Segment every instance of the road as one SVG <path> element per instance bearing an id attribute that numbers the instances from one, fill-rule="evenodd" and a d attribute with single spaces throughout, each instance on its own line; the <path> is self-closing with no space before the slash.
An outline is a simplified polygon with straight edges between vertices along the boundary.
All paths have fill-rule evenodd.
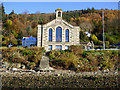
<path id="1" fill-rule="evenodd" d="M 120 49 L 112 48 L 110 49 L 88 49 L 91 50 L 120 50 Z M 87 52 L 87 49 L 83 49 L 86 50 Z"/>

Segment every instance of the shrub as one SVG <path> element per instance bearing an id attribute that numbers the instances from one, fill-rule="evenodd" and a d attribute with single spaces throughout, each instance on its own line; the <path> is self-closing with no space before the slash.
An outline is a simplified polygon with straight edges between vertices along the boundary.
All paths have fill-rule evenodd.
<path id="1" fill-rule="evenodd" d="M 26 55 L 31 56 L 33 55 L 33 51 L 28 49 L 29 48 L 25 49 L 24 49 L 22 53 L 23 53 L 23 56 L 28 56 Z"/>
<path id="2" fill-rule="evenodd" d="M 42 57 L 42 52 L 43 48 L 34 47 L 28 48 L 24 48 L 20 47 L 22 48 L 14 47 L 10 47 L 12 48 L 2 48 L 2 51 L 3 55 L 2 53 L 3 59 L 3 61 L 7 61 L 12 63 L 17 62 L 18 63 L 22 63 L 26 65 L 32 62 L 34 62 L 37 66 L 40 61 Z M 29 67 L 30 69 L 30 66 Z"/>
<path id="3" fill-rule="evenodd" d="M 13 45 L 17 46 L 18 44 L 17 40 L 15 39 L 14 39 L 11 41 Z"/>
<path id="4" fill-rule="evenodd" d="M 78 55 L 82 55 L 83 51 L 83 49 L 82 45 L 71 45 L 70 47 L 70 51 L 74 53 L 74 54 L 80 56 Z"/>
<path id="5" fill-rule="evenodd" d="M 82 56 L 84 57 L 88 56 L 87 55 L 86 51 L 83 51 Z"/>
<path id="6" fill-rule="evenodd" d="M 11 52 L 19 51 L 18 50 L 18 48 L 16 47 L 11 47 L 7 49 Z"/>
<path id="7" fill-rule="evenodd" d="M 56 55 L 55 57 L 55 53 L 58 51 L 52 50 L 47 54 L 49 54 L 50 60 L 51 60 L 55 59 Z"/>
<path id="8" fill-rule="evenodd" d="M 103 45 L 103 41 L 98 40 L 98 45 Z"/>
<path id="9" fill-rule="evenodd" d="M 108 46 L 109 46 L 109 41 L 105 41 L 105 45 Z"/>
<path id="10" fill-rule="evenodd" d="M 118 52 L 120 51 L 112 50 L 112 54 L 114 55 L 118 55 Z"/>
<path id="11" fill-rule="evenodd" d="M 93 35 L 92 34 L 90 38 L 96 45 L 98 41 L 98 40 L 97 36 L 94 34 Z"/>
<path id="12" fill-rule="evenodd" d="M 98 47 L 101 49 L 103 49 L 103 46 Z"/>
<path id="13" fill-rule="evenodd" d="M 32 62 L 28 65 L 30 65 L 30 69 L 34 69 L 36 65 L 34 62 Z"/>
<path id="14" fill-rule="evenodd" d="M 77 65 L 78 59 L 76 55 L 74 55 L 74 53 L 66 51 L 67 52 L 63 51 L 56 51 L 52 50 L 49 54 L 50 60 L 51 65 L 53 65 L 57 67 L 61 67 L 63 69 L 75 70 L 77 69 L 75 69 Z"/>
<path id="15" fill-rule="evenodd" d="M 116 46 L 114 45 L 112 46 L 109 47 L 111 48 L 116 48 Z"/>
<path id="16" fill-rule="evenodd" d="M 115 69 L 115 66 L 117 62 L 118 58 L 118 56 L 114 53 L 113 55 L 112 51 L 104 51 L 103 57 L 100 59 L 99 60 L 99 66 L 101 67 L 100 70 L 110 69 L 111 70 Z"/>
<path id="17" fill-rule="evenodd" d="M 117 51 L 106 50 L 102 51 L 104 50 L 100 51 L 83 51 L 82 55 L 80 54 L 76 54 L 75 50 L 77 49 L 73 49 L 70 51 L 65 51 L 59 52 L 61 51 L 56 51 L 52 50 L 49 54 L 50 59 L 51 57 L 50 62 L 51 66 L 55 66 L 56 68 L 65 69 L 73 70 L 77 72 L 91 71 L 95 71 L 99 70 L 98 66 L 99 68 L 100 66 L 100 70 L 108 69 L 113 70 L 111 69 L 116 69 L 116 64 L 118 67 L 117 61 L 118 63 L 118 56 Z"/>
<path id="18" fill-rule="evenodd" d="M 22 55 L 18 52 L 13 52 L 11 56 L 11 59 L 13 63 L 15 62 L 24 64 L 28 64 L 29 62 L 24 58 L 26 57 L 20 56 Z"/>
<path id="19" fill-rule="evenodd" d="M 18 40 L 18 45 L 22 45 L 22 41 L 20 40 Z"/>

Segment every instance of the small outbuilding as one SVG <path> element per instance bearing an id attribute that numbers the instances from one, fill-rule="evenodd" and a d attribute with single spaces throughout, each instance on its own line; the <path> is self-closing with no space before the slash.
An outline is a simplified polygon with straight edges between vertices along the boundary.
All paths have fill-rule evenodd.
<path id="1" fill-rule="evenodd" d="M 85 49 L 89 50 L 90 49 L 94 49 L 94 45 L 93 41 L 91 42 L 80 42 L 80 43 L 83 47 Z"/>
<path id="2" fill-rule="evenodd" d="M 22 42 L 22 46 L 25 47 L 29 47 L 36 46 L 37 40 L 37 38 L 31 36 L 29 37 L 23 37 Z"/>

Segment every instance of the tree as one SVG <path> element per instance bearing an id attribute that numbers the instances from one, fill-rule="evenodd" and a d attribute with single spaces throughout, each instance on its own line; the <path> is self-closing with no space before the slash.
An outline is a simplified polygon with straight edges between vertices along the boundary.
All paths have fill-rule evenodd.
<path id="1" fill-rule="evenodd" d="M 12 11 L 9 15 L 15 14 L 13 9 Z"/>
<path id="2" fill-rule="evenodd" d="M 12 30 L 12 34 L 13 34 L 15 38 L 18 38 L 18 35 L 15 30 Z"/>
<path id="3" fill-rule="evenodd" d="M 91 23 L 86 21 L 82 23 L 81 22 L 79 26 L 80 26 L 82 30 L 90 33 L 93 31 L 94 27 L 93 23 L 91 21 Z"/>
<path id="4" fill-rule="evenodd" d="M 9 39 L 10 38 L 6 37 L 1 38 L 4 39 L 2 41 L 2 45 L 5 46 L 9 45 Z"/>
<path id="5" fill-rule="evenodd" d="M 91 12 L 90 8 L 87 8 L 87 13 L 90 13 Z"/>
<path id="6" fill-rule="evenodd" d="M 14 46 L 18 45 L 17 39 L 14 38 L 11 42 L 12 42 L 12 45 L 16 45 Z"/>
<path id="7" fill-rule="evenodd" d="M 0 11 L 2 15 L 0 15 L 0 19 L 1 17 L 2 19 L 3 27 L 7 19 L 7 16 L 5 14 L 5 10 L 2 2 L 0 5 L 1 5 L 0 10 Z"/>
<path id="8" fill-rule="evenodd" d="M 9 18 L 6 23 L 7 27 L 6 28 L 8 29 L 8 33 L 7 31 L 8 35 L 10 35 L 12 27 L 12 22 Z"/>
<path id="9" fill-rule="evenodd" d="M 37 21 L 33 21 L 31 24 L 32 29 L 33 28 L 37 27 L 38 22 Z"/>
<path id="10" fill-rule="evenodd" d="M 98 39 L 95 34 L 92 34 L 90 38 L 91 38 L 92 42 L 93 41 L 96 45 L 98 41 Z"/>
<path id="11" fill-rule="evenodd" d="M 28 16 L 28 11 L 24 11 L 26 12 L 23 12 L 24 22 L 25 22 L 25 26 L 27 26 L 27 22 Z"/>
<path id="12" fill-rule="evenodd" d="M 21 30 L 18 34 L 18 39 L 22 39 L 23 35 L 22 36 L 22 32 Z"/>
<path id="13" fill-rule="evenodd" d="M 5 14 L 5 12 L 4 7 L 2 2 L 1 4 L 1 8 L 0 8 L 2 12 L 2 16 L 6 15 Z"/>
<path id="14" fill-rule="evenodd" d="M 7 24 L 10 28 L 12 25 L 12 21 L 11 20 L 7 20 Z"/>
<path id="15" fill-rule="evenodd" d="M 85 31 L 80 31 L 80 42 L 89 42 L 89 37 L 83 32 Z"/>
<path id="16" fill-rule="evenodd" d="M 30 34 L 30 37 L 32 33 L 32 29 L 30 24 L 26 29 L 26 30 L 29 36 Z"/>
<path id="17" fill-rule="evenodd" d="M 92 13 L 96 12 L 95 11 L 94 7 L 92 7 Z"/>

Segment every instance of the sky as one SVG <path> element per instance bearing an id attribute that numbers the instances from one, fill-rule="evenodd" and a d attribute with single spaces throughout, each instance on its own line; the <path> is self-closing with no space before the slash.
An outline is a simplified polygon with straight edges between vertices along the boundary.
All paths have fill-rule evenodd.
<path id="1" fill-rule="evenodd" d="M 6 2 L 5 0 L 4 0 L 3 4 L 5 8 L 5 13 L 8 14 L 9 14 L 13 9 L 15 13 L 20 14 L 24 13 L 26 10 L 29 14 L 38 12 L 43 13 L 55 13 L 55 9 L 60 8 L 64 11 L 69 11 L 78 10 L 90 8 L 94 7 L 94 8 L 99 10 L 100 9 L 114 9 L 112 10 L 118 9 L 118 4 L 117 0 L 115 1 L 117 2 L 114 2 L 111 0 L 111 2 L 12 2 L 13 0 L 10 2 L 7 2 L 9 1 L 11 0 L 6 0 L 8 1 Z M 28 0 L 30 1 L 32 0 Z"/>
<path id="2" fill-rule="evenodd" d="M 120 0 L 0 0 L 3 2 L 119 2 Z"/>

